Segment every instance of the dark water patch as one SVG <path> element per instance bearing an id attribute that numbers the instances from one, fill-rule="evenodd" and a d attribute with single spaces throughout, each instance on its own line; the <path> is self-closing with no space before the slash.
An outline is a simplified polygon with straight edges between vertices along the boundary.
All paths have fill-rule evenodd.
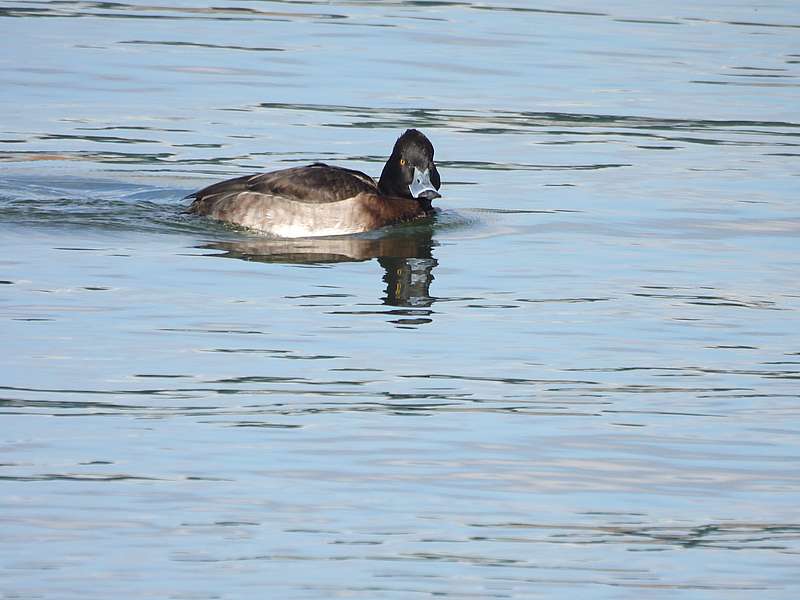
<path id="1" fill-rule="evenodd" d="M 407 118 L 416 123 L 418 127 L 446 127 L 458 132 L 469 123 L 494 123 L 512 125 L 512 131 L 522 133 L 526 129 L 551 126 L 555 124 L 568 124 L 574 126 L 604 126 L 613 128 L 681 130 L 728 130 L 735 132 L 742 127 L 786 128 L 794 130 L 800 128 L 800 123 L 784 121 L 756 120 L 674 119 L 636 116 L 554 112 L 462 109 L 456 110 L 417 107 L 399 108 L 320 104 L 296 104 L 265 102 L 241 110 L 284 110 L 292 112 L 318 112 L 347 117 L 353 122 L 353 126 L 364 126 L 356 120 L 374 116 L 385 117 L 392 121 L 398 118 Z M 790 135 L 800 135 L 795 131 Z M 503 134 L 511 132 L 504 129 Z"/>
<path id="2" fill-rule="evenodd" d="M 287 428 L 298 429 L 308 424 L 303 422 L 288 425 L 261 420 L 262 418 L 303 417 L 357 413 L 390 414 L 400 416 L 428 416 L 444 412 L 461 413 L 512 414 L 546 416 L 593 416 L 600 414 L 574 410 L 581 407 L 599 403 L 582 401 L 548 402 L 516 402 L 512 405 L 502 405 L 512 400 L 493 401 L 464 397 L 460 394 L 433 393 L 401 394 L 363 392 L 359 393 L 330 390 L 292 390 L 292 400 L 231 406 L 225 404 L 201 406 L 181 405 L 143 407 L 60 401 L 7 401 L 0 405 L 12 409 L 1 413 L 7 415 L 45 415 L 49 417 L 91 417 L 101 419 L 120 417 L 148 420 L 168 420 L 185 416 L 201 423 L 231 427 L 248 427 Z M 280 390 L 260 389 L 246 391 L 246 395 L 283 395 Z M 239 391 L 208 388 L 207 392 L 219 394 L 222 398 Z M 236 417 L 235 421 L 219 419 L 226 416 Z M 303 398 L 319 398 L 310 404 Z M 202 417 L 214 417 L 210 421 Z M 381 401 L 372 400 L 377 396 Z"/>
<path id="3" fill-rule="evenodd" d="M 218 148 L 222 148 L 223 146 L 222 144 L 214 143 L 187 143 L 185 144 L 173 144 L 174 147 L 183 148 L 195 148 L 199 149 Z"/>
<path id="4" fill-rule="evenodd" d="M 616 163 L 577 165 L 528 164 L 516 163 L 489 163 L 478 161 L 436 161 L 440 167 L 453 168 L 460 168 L 474 170 L 524 171 L 572 171 L 593 170 L 615 168 L 634 166 L 626 163 Z"/>
<path id="5" fill-rule="evenodd" d="M 170 165 L 174 167 L 171 171 L 178 170 L 178 164 L 185 168 L 192 165 L 222 165 L 250 170 L 258 169 L 260 166 L 242 162 L 248 157 L 240 156 L 219 156 L 199 159 L 177 159 L 175 153 L 169 152 L 142 153 L 107 151 L 94 151 L 84 150 L 51 152 L 30 150 L 23 152 L 0 152 L 0 162 L 18 162 L 22 163 L 42 161 L 74 161 L 107 164 L 136 165 L 148 166 L 159 165 Z M 158 172 L 158 170 L 150 168 L 147 172 Z"/>
<path id="6" fill-rule="evenodd" d="M 739 392 L 750 392 L 753 388 L 733 387 L 672 387 L 644 384 L 630 384 L 632 385 L 609 386 L 604 386 L 598 385 L 590 390 L 599 394 L 616 394 L 620 393 L 629 394 L 701 394 Z M 559 392 L 581 391 L 582 388 L 574 388 L 560 387 L 558 388 L 549 388 L 548 391 Z"/>
<path id="7" fill-rule="evenodd" d="M 191 133 L 194 131 L 190 129 L 170 128 L 166 128 L 151 126 L 123 125 L 107 125 L 109 126 L 89 127 L 75 127 L 76 130 L 85 131 L 115 131 L 119 130 L 126 131 L 148 131 L 164 133 Z M 67 120 L 66 122 L 71 122 Z"/>
<path id="8" fill-rule="evenodd" d="M 680 300 L 687 304 L 702 306 L 718 306 L 767 310 L 781 310 L 774 301 L 770 300 L 733 298 L 731 297 L 713 294 L 689 294 L 677 292 L 669 293 L 641 292 L 632 292 L 631 295 L 637 297 L 659 299 Z"/>
<path id="9" fill-rule="evenodd" d="M 728 145 L 745 147 L 798 146 L 796 142 L 781 140 L 787 137 L 798 138 L 800 124 L 788 121 L 677 119 L 616 115 L 496 110 L 452 110 L 432 108 L 381 108 L 343 105 L 263 103 L 243 110 L 261 110 L 295 112 L 325 113 L 340 120 L 318 124 L 329 127 L 398 129 L 412 127 L 427 129 L 438 129 L 484 135 L 523 135 L 538 134 L 548 136 L 537 143 L 544 145 L 603 143 L 618 136 L 654 140 L 658 144 L 643 144 L 661 149 L 667 147 L 680 148 L 681 144 L 698 145 Z M 551 165 L 502 162 L 484 163 L 477 161 L 442 161 L 451 168 L 464 168 L 483 170 L 588 170 L 631 166 L 629 162 L 614 162 L 579 165 Z"/>
<path id="10" fill-rule="evenodd" d="M 122 44 L 135 45 L 151 45 L 160 46 L 183 47 L 193 47 L 207 49 L 239 50 L 242 51 L 267 52 L 281 52 L 286 49 L 274 47 L 253 47 L 230 45 L 219 45 L 195 42 L 169 41 L 127 40 L 129 41 L 121 41 L 116 43 Z"/>
<path id="11" fill-rule="evenodd" d="M 559 15 L 572 16 L 592 16 L 601 17 L 608 16 L 607 13 L 584 11 L 534 8 L 528 7 L 510 6 L 475 4 L 470 3 L 469 7 L 477 10 L 498 11 L 505 11 L 523 13 L 533 13 Z"/>
<path id="12" fill-rule="evenodd" d="M 111 143 L 134 144 L 141 143 L 154 144 L 159 142 L 157 140 L 138 138 L 130 138 L 115 136 L 106 136 L 66 134 L 41 134 L 34 137 L 41 140 L 76 140 L 101 143 Z"/>
<path id="13" fill-rule="evenodd" d="M 519 302 L 534 303 L 575 303 L 590 302 L 588 303 L 611 301 L 613 298 L 605 297 L 577 297 L 575 298 L 516 298 L 515 300 Z"/>
<path id="14" fill-rule="evenodd" d="M 349 315 L 360 316 L 364 315 L 397 316 L 406 316 L 410 317 L 435 315 L 435 311 L 426 309 L 393 309 L 389 310 L 365 310 L 331 311 L 326 314 L 335 315 Z"/>
<path id="15" fill-rule="evenodd" d="M 757 73 L 736 73 L 732 74 L 725 74 L 725 76 L 734 77 L 741 77 L 764 78 L 792 78 L 796 77 L 792 75 Z"/>
<path id="16" fill-rule="evenodd" d="M 447 388 L 439 390 L 414 390 L 407 393 L 388 392 L 374 389 L 379 382 L 371 380 L 357 381 L 350 380 L 308 381 L 303 378 L 248 376 L 207 382 L 213 386 L 152 389 L 68 389 L 4 387 L 7 391 L 67 395 L 141 396 L 142 400 L 155 403 L 138 405 L 80 400 L 40 400 L 9 398 L 2 399 L 0 405 L 9 409 L 5 414 L 46 414 L 50 416 L 87 416 L 98 417 L 121 416 L 151 419 L 165 419 L 178 416 L 265 415 L 307 415 L 358 412 L 425 413 L 438 411 L 537 414 L 541 416 L 563 414 L 588 416 L 598 413 L 575 412 L 575 408 L 608 404 L 601 400 L 578 398 L 538 400 L 526 397 L 483 398 L 472 393 Z M 223 399 L 231 394 L 254 398 L 274 395 L 276 399 L 256 403 L 230 405 Z M 219 396 L 219 405 L 210 403 L 211 396 Z M 231 383 L 235 387 L 212 387 L 220 383 Z M 164 405 L 162 398 L 170 398 L 174 403 Z M 178 404 L 175 400 L 191 401 L 191 404 Z M 262 387 L 266 383 L 279 387 Z M 316 399 L 309 403 L 304 398 Z M 26 413 L 24 409 L 35 411 Z"/>
<path id="17" fill-rule="evenodd" d="M 62 481 L 85 482 L 109 482 L 132 481 L 162 481 L 163 479 L 156 477 L 128 475 L 126 474 L 43 474 L 41 475 L 15 476 L 8 476 L 0 475 L 0 480 L 7 481 L 32 482 L 35 481 Z"/>
<path id="18" fill-rule="evenodd" d="M 237 406 L 162 406 L 130 411 L 116 410 L 80 409 L 66 405 L 63 409 L 73 412 L 59 412 L 54 402 L 52 406 L 21 404 L 12 406 L 13 410 L 0 413 L 9 416 L 36 416 L 82 418 L 88 417 L 105 420 L 111 417 L 122 417 L 144 421 L 168 421 L 180 417 L 189 418 L 198 423 L 237 428 L 239 423 L 246 423 L 241 427 L 257 427 L 298 429 L 307 426 L 306 422 L 287 425 L 271 421 L 263 422 L 262 418 L 300 417 L 309 420 L 315 420 L 326 415 L 349 414 L 386 414 L 398 416 L 430 416 L 448 414 L 471 414 L 537 416 L 602 417 L 602 411 L 588 411 L 584 409 L 609 404 L 608 402 L 579 400 L 527 402 L 512 399 L 494 400 L 474 398 L 463 398 L 458 394 L 357 394 L 327 390 L 319 391 L 302 390 L 292 393 L 293 400 Z M 250 394 L 278 393 L 276 390 L 253 390 Z M 317 397 L 319 401 L 307 402 L 307 397 Z M 236 417 L 235 421 L 221 419 L 224 417 Z M 217 390 L 221 397 L 230 394 Z M 369 400 L 377 396 L 383 401 Z"/>
<path id="19" fill-rule="evenodd" d="M 32 317 L 28 318 L 13 318 L 12 320 L 16 321 L 31 322 L 38 322 L 55 321 L 55 319 L 49 318 L 35 318 Z"/>
<path id="20" fill-rule="evenodd" d="M 201 350 L 205 352 L 227 353 L 258 354 L 276 354 L 280 355 L 287 354 L 291 354 L 290 350 L 269 349 L 253 348 L 212 348 L 214 349 Z"/>
<path id="21" fill-rule="evenodd" d="M 348 357 L 342 355 L 326 354 L 301 354 L 288 350 L 265 349 L 253 348 L 215 348 L 211 349 L 199 350 L 203 352 L 234 354 L 263 354 L 273 358 L 292 360 L 328 360 L 343 359 Z"/>
<path id="22" fill-rule="evenodd" d="M 732 25 L 754 27 L 782 28 L 800 28 L 800 24 L 772 23 L 761 22 L 743 21 L 728 21 L 725 23 Z"/>
<path id="23" fill-rule="evenodd" d="M 303 299 L 326 298 L 351 298 L 355 296 L 353 294 L 339 293 L 330 293 L 328 294 L 307 294 L 291 296 L 285 296 L 286 299 Z"/>
<path id="24" fill-rule="evenodd" d="M 110 250 L 107 248 L 83 247 L 54 247 L 53 250 L 68 251 L 76 251 L 97 252 Z"/>
<path id="25" fill-rule="evenodd" d="M 433 319 L 425 318 L 407 318 L 403 319 L 390 320 L 387 322 L 397 325 L 401 327 L 410 328 L 415 328 L 416 326 L 425 325 L 433 322 Z"/>
<path id="26" fill-rule="evenodd" d="M 46 7 L 29 6 L 5 7 L 0 9 L 0 16 L 21 18 L 40 17 L 63 18 L 83 18 L 140 19 L 177 20 L 181 21 L 189 20 L 249 21 L 255 19 L 273 21 L 348 19 L 347 15 L 334 13 L 315 13 L 261 10 L 248 7 L 197 7 L 181 5 L 140 5 L 115 2 L 72 2 L 63 0 L 59 2 L 50 2 Z"/>
<path id="27" fill-rule="evenodd" d="M 489 309 L 503 309 L 520 308 L 520 305 L 506 304 L 467 304 L 464 308 Z"/>
<path id="28" fill-rule="evenodd" d="M 277 383 L 281 384 L 286 383 L 290 384 L 301 383 L 305 385 L 318 386 L 326 386 L 331 385 L 340 386 L 360 386 L 372 383 L 371 381 L 347 380 L 318 381 L 300 377 L 262 376 L 244 376 L 240 377 L 213 380 L 208 383 L 222 383 L 244 384 L 265 383 Z"/>
<path id="29" fill-rule="evenodd" d="M 292 424 L 282 424 L 251 421 L 240 421 L 227 425 L 228 427 L 245 428 L 254 428 L 277 429 L 299 429 L 303 427 L 302 425 Z"/>
<path id="30" fill-rule="evenodd" d="M 714 349 L 741 349 L 754 350 L 758 350 L 759 348 L 754 346 L 740 345 L 714 345 L 710 346 L 706 346 L 707 348 Z"/>
<path id="31" fill-rule="evenodd" d="M 106 395 L 110 396 L 119 395 L 131 396 L 132 395 L 153 396 L 168 395 L 176 393 L 214 391 L 206 388 L 178 388 L 174 389 L 162 388 L 134 389 L 111 389 L 107 390 L 80 388 L 41 388 L 14 386 L 0 386 L 1 390 L 44 393 L 88 395 Z M 135 409 L 148 408 L 145 406 L 131 406 L 107 403 L 87 403 L 87 407 L 117 409 Z M 64 408 L 69 408 L 73 405 L 82 406 L 81 403 L 69 402 Z M 16 399 L 9 402 L 17 402 Z"/>
<path id="32" fill-rule="evenodd" d="M 557 384 L 598 385 L 601 383 L 596 381 L 561 379 L 536 379 L 509 377 L 494 377 L 474 376 L 447 374 L 417 374 L 415 375 L 400 375 L 404 378 L 419 379 L 441 379 L 450 380 L 473 381 L 517 385 L 548 385 Z"/>
<path id="33" fill-rule="evenodd" d="M 728 418 L 728 415 L 709 413 L 678 411 L 656 410 L 622 410 L 602 409 L 600 412 L 604 414 L 621 414 L 642 415 L 665 416 L 681 416 L 698 417 L 721 418 Z M 627 426 L 640 426 L 645 427 L 648 425 L 643 423 L 644 424 L 624 424 Z"/>
<path id="34" fill-rule="evenodd" d="M 732 393 L 730 394 L 719 394 L 712 397 L 717 398 L 722 398 L 738 400 L 757 399 L 777 399 L 786 398 L 797 399 L 800 395 L 796 394 L 768 393 L 758 394 L 760 393 Z M 712 396 L 706 395 L 698 395 L 699 399 L 711 398 Z"/>
<path id="35" fill-rule="evenodd" d="M 315 355 L 293 355 L 288 355 L 278 357 L 290 360 L 327 360 L 347 358 L 348 357 L 337 355 L 327 355 L 323 354 Z"/>
<path id="36" fill-rule="evenodd" d="M 681 525 L 650 525 L 646 524 L 614 525 L 602 525 L 531 523 L 470 523 L 470 527 L 509 531 L 508 535 L 480 536 L 488 541 L 512 541 L 563 544 L 631 544 L 633 549 L 640 546 L 673 546 L 686 549 L 704 547 L 726 550 L 760 549 L 765 550 L 782 549 L 787 550 L 796 548 L 800 539 L 800 525 L 796 523 L 753 523 L 719 522 L 691 526 Z"/>
<path id="37" fill-rule="evenodd" d="M 159 331 L 175 333 L 191 333 L 214 334 L 250 335 L 267 335 L 267 332 L 258 330 L 235 329 L 217 328 L 211 328 L 207 329 L 201 328 L 160 328 Z"/>
<path id="38" fill-rule="evenodd" d="M 644 24 L 651 25 L 684 25 L 681 21 L 666 20 L 656 19 L 633 19 L 615 18 L 614 21 L 622 23 Z"/>
<path id="39" fill-rule="evenodd" d="M 800 83 L 754 82 L 726 81 L 702 80 L 691 80 L 690 83 L 696 84 L 713 85 L 736 86 L 742 86 L 768 88 L 791 88 L 800 87 Z"/>
<path id="40" fill-rule="evenodd" d="M 632 366 L 630 367 L 606 367 L 602 368 L 582 367 L 574 367 L 563 369 L 568 372 L 596 372 L 617 373 L 641 371 L 647 372 L 672 374 L 679 376 L 694 377 L 708 375 L 747 376 L 769 379 L 787 379 L 792 380 L 800 377 L 800 371 L 784 369 L 752 369 L 730 368 L 718 368 L 698 366 L 672 366 L 668 367 L 652 366 Z M 746 349 L 759 350 L 755 347 L 740 346 L 708 346 L 709 349 Z M 629 389 L 633 391 L 641 391 L 650 386 L 638 385 L 632 386 L 622 386 L 619 391 L 625 391 Z M 739 391 L 740 388 L 727 390 L 723 389 L 716 389 L 712 391 Z M 687 391 L 708 391 L 710 390 L 687 389 Z M 669 391 L 678 391 L 671 387 Z"/>
<path id="41" fill-rule="evenodd" d="M 12 408 L 32 408 L 55 409 L 85 410 L 89 409 L 96 410 L 130 411 L 147 409 L 147 407 L 140 405 L 129 405 L 125 404 L 82 401 L 43 400 L 0 398 L 0 406 Z M 28 389 L 9 387 L 4 386 L 0 389 L 11 391 L 21 391 L 51 393 L 83 393 L 83 391 L 67 390 L 41 389 Z"/>

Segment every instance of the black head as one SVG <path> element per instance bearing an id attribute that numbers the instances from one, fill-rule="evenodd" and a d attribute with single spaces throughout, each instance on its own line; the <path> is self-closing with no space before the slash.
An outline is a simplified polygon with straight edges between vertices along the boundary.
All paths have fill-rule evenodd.
<path id="1" fill-rule="evenodd" d="M 415 129 L 409 129 L 396 141 L 391 155 L 384 166 L 379 182 L 379 192 L 384 195 L 416 199 L 430 206 L 430 201 L 441 196 L 437 191 L 441 185 L 440 177 L 433 160 L 434 152 L 433 146 L 426 136 Z"/>

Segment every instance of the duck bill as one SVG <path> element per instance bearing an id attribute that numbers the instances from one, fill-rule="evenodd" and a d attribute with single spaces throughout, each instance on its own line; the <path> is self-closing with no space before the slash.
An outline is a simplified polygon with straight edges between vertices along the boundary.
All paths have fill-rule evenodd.
<path id="1" fill-rule="evenodd" d="M 433 185 L 430 180 L 430 173 L 428 169 L 421 171 L 415 166 L 413 180 L 409 186 L 409 190 L 413 198 L 418 199 L 432 200 L 441 196 Z"/>

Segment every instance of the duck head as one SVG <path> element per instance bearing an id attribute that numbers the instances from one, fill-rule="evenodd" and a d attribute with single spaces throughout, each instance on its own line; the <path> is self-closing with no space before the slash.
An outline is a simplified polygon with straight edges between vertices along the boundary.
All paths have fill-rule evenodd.
<path id="1" fill-rule="evenodd" d="M 415 129 L 409 129 L 396 141 L 391 155 L 384 166 L 378 185 L 379 190 L 382 195 L 416 199 L 429 207 L 432 200 L 441 196 L 437 191 L 441 185 L 440 177 L 433 160 L 434 152 L 433 146 L 426 136 Z"/>

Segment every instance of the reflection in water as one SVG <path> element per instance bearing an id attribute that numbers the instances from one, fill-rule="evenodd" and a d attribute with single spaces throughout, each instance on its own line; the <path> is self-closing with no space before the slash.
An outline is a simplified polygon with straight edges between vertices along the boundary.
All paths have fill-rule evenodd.
<path id="1" fill-rule="evenodd" d="M 424 226 L 416 224 L 368 234 L 325 238 L 293 239 L 282 239 L 262 237 L 251 237 L 239 240 L 211 242 L 198 247 L 222 251 L 211 256 L 222 257 L 269 263 L 310 264 L 366 261 L 376 258 L 385 271 L 383 280 L 386 284 L 385 294 L 382 299 L 385 305 L 404 307 L 429 307 L 436 300 L 430 296 L 430 285 L 434 278 L 432 272 L 438 264 L 432 253 L 433 245 L 433 219 L 426 219 Z M 415 325 L 431 319 L 414 319 Z M 413 324 L 405 318 L 404 324 Z"/>
<path id="2" fill-rule="evenodd" d="M 431 254 L 431 247 L 428 246 L 426 256 L 400 258 L 391 256 L 379 257 L 378 261 L 385 270 L 384 280 L 387 285 L 384 303 L 393 306 L 428 307 L 432 305 L 434 300 L 429 293 L 430 285 L 433 279 L 432 269 L 439 264 Z"/>

